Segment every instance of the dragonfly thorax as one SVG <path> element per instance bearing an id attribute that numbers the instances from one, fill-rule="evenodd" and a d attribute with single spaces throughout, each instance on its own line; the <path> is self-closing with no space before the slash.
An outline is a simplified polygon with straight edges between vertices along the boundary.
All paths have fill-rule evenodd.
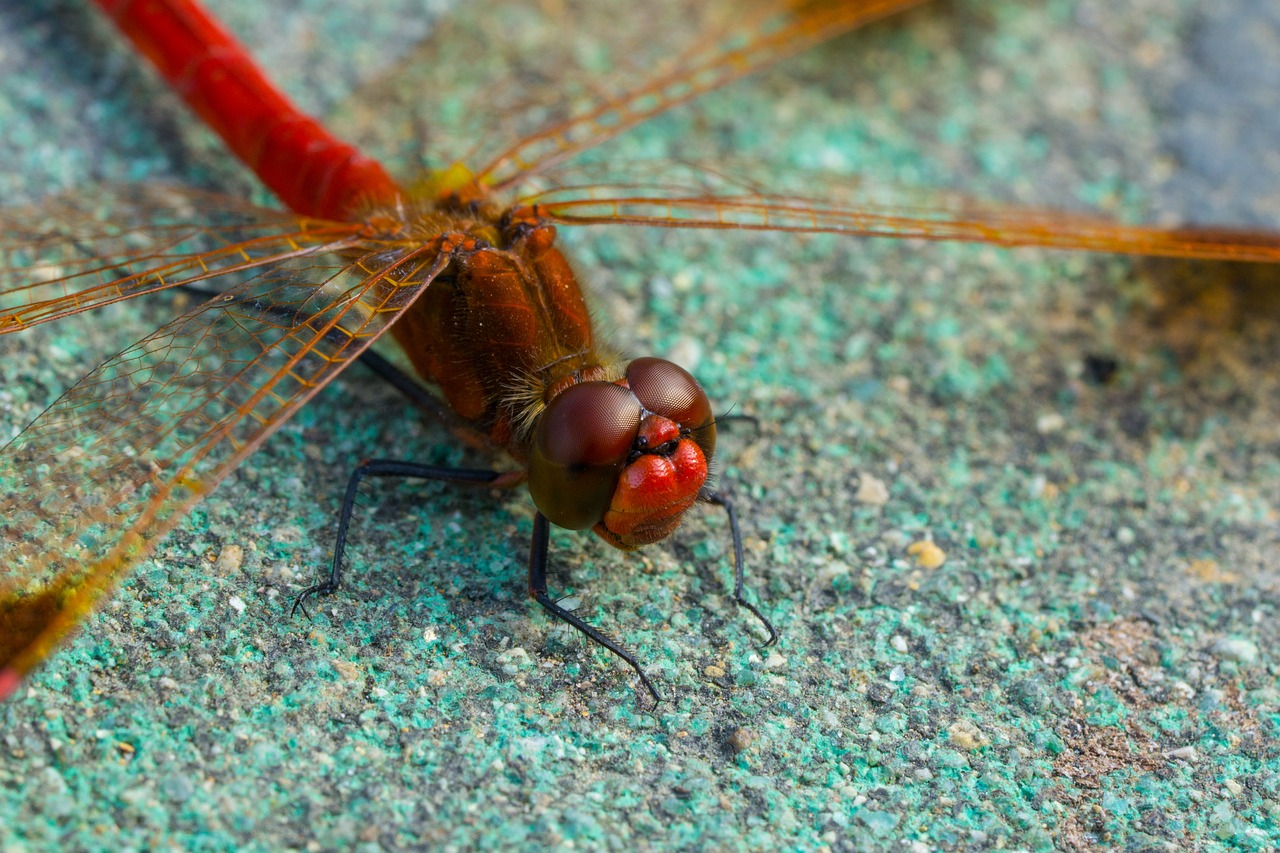
<path id="1" fill-rule="evenodd" d="M 570 264 L 555 245 L 555 229 L 531 214 L 501 217 L 496 242 L 479 232 L 452 232 L 441 238 L 450 255 L 448 266 L 391 330 L 425 378 L 437 384 L 452 409 L 492 444 L 528 466 L 529 487 L 537 508 L 554 524 L 571 529 L 591 529 L 615 547 L 632 549 L 670 535 L 705 486 L 715 445 L 715 424 L 706 395 L 691 375 L 671 362 L 655 358 L 636 359 L 620 370 L 614 357 L 599 350 L 592 328 L 590 314 Z"/>

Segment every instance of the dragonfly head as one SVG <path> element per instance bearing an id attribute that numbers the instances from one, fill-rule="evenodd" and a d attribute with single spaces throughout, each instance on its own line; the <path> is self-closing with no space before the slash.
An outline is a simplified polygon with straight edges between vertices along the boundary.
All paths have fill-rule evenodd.
<path id="1" fill-rule="evenodd" d="M 572 385 L 552 399 L 538 421 L 529 460 L 529 489 L 537 507 L 552 523 L 570 529 L 591 529 L 613 546 L 627 551 L 660 540 L 673 532 L 685 512 L 695 503 L 708 475 L 716 440 L 714 415 L 703 389 L 688 372 L 671 362 L 656 358 L 642 358 L 631 361 L 619 382 L 591 381 Z"/>

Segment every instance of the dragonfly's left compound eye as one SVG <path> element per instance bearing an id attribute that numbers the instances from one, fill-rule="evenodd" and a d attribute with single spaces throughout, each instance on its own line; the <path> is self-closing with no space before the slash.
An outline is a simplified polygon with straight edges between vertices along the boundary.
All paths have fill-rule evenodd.
<path id="1" fill-rule="evenodd" d="M 587 529 L 596 524 L 608 509 L 620 473 L 627 461 L 639 429 L 642 413 L 641 404 L 628 388 L 608 382 L 585 382 L 568 388 L 553 399 L 541 416 L 535 434 L 528 467 L 530 492 L 537 508 L 554 524 L 569 529 Z"/>

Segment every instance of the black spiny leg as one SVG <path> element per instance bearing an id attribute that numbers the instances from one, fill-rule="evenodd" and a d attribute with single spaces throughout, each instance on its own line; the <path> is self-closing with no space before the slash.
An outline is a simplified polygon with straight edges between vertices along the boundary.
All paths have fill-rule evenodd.
<path id="1" fill-rule="evenodd" d="M 332 565 L 328 577 L 302 591 L 296 598 L 290 615 L 294 616 L 300 608 L 309 619 L 305 606 L 305 600 L 310 597 L 331 594 L 339 588 L 342 559 L 345 551 L 348 529 L 353 512 L 360 482 L 366 477 L 408 477 L 462 483 L 504 485 L 503 480 L 511 477 L 508 473 L 486 470 L 445 467 L 393 460 L 371 460 L 363 463 L 354 470 L 349 480 L 341 509 Z"/>
<path id="2" fill-rule="evenodd" d="M 734 596 L 736 602 L 756 616 L 769 633 L 769 637 L 763 647 L 768 647 L 776 643 L 778 636 L 776 629 L 757 607 L 744 598 L 744 552 L 741 533 L 733 504 L 729 499 L 718 494 L 713 493 L 704 495 L 704 500 L 725 510 L 729 521 L 734 550 L 734 565 L 735 571 Z"/>
<path id="3" fill-rule="evenodd" d="M 620 645 L 570 611 L 562 607 L 549 596 L 546 583 L 549 543 L 549 521 L 539 511 L 535 516 L 529 564 L 529 595 L 554 616 L 572 626 L 584 634 L 593 642 L 607 649 L 630 665 L 654 700 L 655 708 L 661 701 L 660 695 L 634 656 Z"/>

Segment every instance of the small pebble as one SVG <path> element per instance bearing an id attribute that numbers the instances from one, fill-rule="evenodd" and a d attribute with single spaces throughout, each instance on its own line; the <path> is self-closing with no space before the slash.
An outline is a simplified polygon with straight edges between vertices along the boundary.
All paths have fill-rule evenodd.
<path id="1" fill-rule="evenodd" d="M 502 666 L 502 671 L 509 675 L 513 675 L 523 668 L 528 666 L 531 662 L 530 658 L 526 650 L 519 646 L 515 646 L 503 652 L 497 656 L 497 660 Z"/>
<path id="2" fill-rule="evenodd" d="M 229 606 L 239 614 L 244 612 L 246 608 L 246 603 L 239 597 L 234 595 L 229 598 Z"/>
<path id="3" fill-rule="evenodd" d="M 881 480 L 869 474 L 860 474 L 859 483 L 854 499 L 859 503 L 879 506 L 885 504 L 889 499 L 889 491 L 887 485 Z"/>
<path id="4" fill-rule="evenodd" d="M 829 561 L 821 566 L 815 573 L 815 579 L 821 583 L 829 583 L 837 577 L 848 575 L 851 569 L 848 563 L 840 561 Z"/>
<path id="5" fill-rule="evenodd" d="M 1220 658 L 1247 664 L 1254 664 L 1259 658 L 1259 649 L 1257 645 L 1249 640 L 1234 638 L 1223 638 L 1214 643 L 1210 651 Z"/>
<path id="6" fill-rule="evenodd" d="M 943 550 L 930 540 L 920 540 L 909 545 L 906 550 L 908 555 L 914 557 L 918 565 L 927 569 L 937 569 L 945 563 L 946 554 Z"/>
<path id="7" fill-rule="evenodd" d="M 736 753 L 740 753 L 744 752 L 751 747 L 755 740 L 755 736 L 749 729 L 743 728 L 736 728 L 728 737 L 726 741 L 729 747 Z"/>
<path id="8" fill-rule="evenodd" d="M 908 645 L 905 637 L 896 634 L 890 637 L 890 646 L 896 651 L 900 653 L 906 653 L 908 650 Z"/>
<path id="9" fill-rule="evenodd" d="M 1188 566 L 1188 572 L 1205 583 L 1236 583 L 1241 579 L 1237 573 L 1222 568 L 1217 561 L 1210 559 L 1197 559 L 1191 561 Z"/>
<path id="10" fill-rule="evenodd" d="M 1056 412 L 1050 412 L 1041 415 L 1037 418 L 1036 425 L 1036 431 L 1042 435 L 1055 433 L 1063 429 L 1066 425 L 1066 420 L 1062 415 Z"/>
<path id="11" fill-rule="evenodd" d="M 710 664 L 704 670 L 704 675 L 710 678 L 722 678 L 726 673 L 725 669 L 719 665 L 715 664 Z"/>
<path id="12" fill-rule="evenodd" d="M 230 544 L 223 547 L 220 551 L 215 562 L 215 570 L 220 574 L 228 574 L 239 569 L 243 562 L 244 550 L 239 544 Z"/>
<path id="13" fill-rule="evenodd" d="M 876 681 L 867 686 L 866 691 L 867 699 L 873 704 L 879 706 L 884 706 L 891 702 L 895 694 L 895 688 L 890 685 L 880 681 Z"/>
<path id="14" fill-rule="evenodd" d="M 986 745 L 987 740 L 975 723 L 969 720 L 961 719 L 952 724 L 948 730 L 949 740 L 962 750 L 974 750 Z"/>

